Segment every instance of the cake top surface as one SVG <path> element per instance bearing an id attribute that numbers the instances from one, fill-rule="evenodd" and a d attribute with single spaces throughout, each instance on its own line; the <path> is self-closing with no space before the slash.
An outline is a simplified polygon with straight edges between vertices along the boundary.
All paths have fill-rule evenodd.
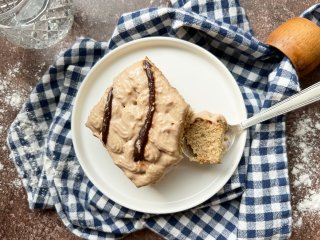
<path id="1" fill-rule="evenodd" d="M 120 167 L 130 180 L 138 187 L 148 185 L 157 181 L 173 166 L 180 162 L 182 156 L 180 144 L 186 119 L 189 116 L 190 108 L 175 88 L 171 86 L 169 82 L 161 72 L 148 58 L 133 64 L 121 72 L 114 80 L 112 86 L 107 89 L 101 99 L 92 110 L 86 124 L 92 131 L 94 135 L 100 139 L 107 149 L 115 164 Z M 107 107 L 110 114 L 107 137 L 103 136 L 104 121 Z M 112 96 L 112 100 L 110 105 L 110 96 Z M 153 84 L 149 81 L 153 79 Z"/>

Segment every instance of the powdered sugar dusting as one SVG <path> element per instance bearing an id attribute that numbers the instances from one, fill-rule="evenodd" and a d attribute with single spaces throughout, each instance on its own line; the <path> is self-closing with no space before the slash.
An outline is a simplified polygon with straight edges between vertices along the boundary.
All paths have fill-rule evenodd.
<path id="1" fill-rule="evenodd" d="M 316 212 L 320 211 L 320 192 L 316 193 L 314 193 L 309 196 L 305 198 L 299 203 L 297 207 L 298 211 L 303 212 L 303 211 L 307 211 L 311 212 L 318 211 Z"/>
<path id="2" fill-rule="evenodd" d="M 28 93 L 29 92 L 23 89 L 17 89 L 15 85 L 10 83 L 21 74 L 20 70 L 21 68 L 21 64 L 22 63 L 18 62 L 16 64 L 12 65 L 6 73 L 0 75 L 0 95 L 3 96 L 4 101 L 5 105 L 2 109 L 1 107 L 2 112 L 14 108 L 12 109 L 18 110 L 21 106 L 23 102 L 26 98 Z"/>
<path id="3" fill-rule="evenodd" d="M 310 187 L 311 185 L 311 180 L 309 175 L 307 174 L 303 174 L 301 175 L 294 181 L 293 185 L 297 187 L 301 185 L 302 184 L 303 184 Z"/>
<path id="4" fill-rule="evenodd" d="M 31 91 L 33 87 L 30 83 L 32 79 L 35 81 L 39 80 L 43 74 L 46 67 L 44 62 L 32 68 L 30 68 L 28 63 L 18 61 L 16 62 L 4 64 L 0 71 L 0 94 L 1 98 L 0 105 L 0 146 L 1 144 L 0 153 L 0 176 L 0 194 L 5 194 L 10 192 L 16 195 L 21 194 L 22 186 L 22 181 L 18 176 L 17 171 L 9 160 L 8 157 L 8 149 L 5 142 L 7 131 L 14 117 L 22 107 Z M 37 132 L 42 131 L 43 127 L 41 126 L 37 126 Z M 33 160 L 30 158 L 30 167 Z M 35 168 L 29 171 L 36 172 Z"/>
<path id="5" fill-rule="evenodd" d="M 23 99 L 21 95 L 20 95 L 16 92 L 15 92 L 10 96 L 6 96 L 5 101 L 14 108 L 17 109 L 22 105 Z"/>
<path id="6" fill-rule="evenodd" d="M 160 4 L 159 2 L 160 6 L 161 7 L 168 7 L 170 5 L 170 1 L 164 0 L 160 0 Z"/>
<path id="7" fill-rule="evenodd" d="M 302 217 L 299 217 L 294 223 L 294 227 L 297 227 L 298 228 L 302 226 L 303 222 Z"/>
<path id="8" fill-rule="evenodd" d="M 22 187 L 22 183 L 20 179 L 18 178 L 14 179 L 12 182 L 12 186 L 17 189 L 21 188 Z"/>
<path id="9" fill-rule="evenodd" d="M 166 0 L 160 0 L 156 1 L 154 0 L 150 0 L 149 3 L 150 6 L 154 5 L 160 7 L 168 7 L 170 5 L 170 1 Z"/>
<path id="10" fill-rule="evenodd" d="M 290 143 L 293 149 L 293 155 L 295 159 L 295 164 L 291 170 L 291 174 L 293 177 L 292 187 L 302 198 L 297 200 L 296 208 L 293 213 L 293 225 L 295 228 L 299 228 L 303 225 L 303 221 L 310 214 L 320 217 L 320 193 L 319 170 L 318 166 L 319 164 L 319 156 L 316 154 L 320 152 L 320 145 L 319 141 L 320 131 L 320 113 L 311 113 L 303 110 L 300 116 L 300 120 L 295 123 L 293 127 L 294 130 L 292 139 Z"/>
<path id="11" fill-rule="evenodd" d="M 7 120 L 9 115 L 14 111 L 18 111 L 27 97 L 30 89 L 25 89 L 21 87 L 17 87 L 16 81 L 21 78 L 22 75 L 26 73 L 26 70 L 22 70 L 23 68 L 22 63 L 18 61 L 13 64 L 8 63 L 5 67 L 1 69 L 0 74 L 0 94 L 1 98 L 0 105 L 0 135 L 1 137 L 0 142 L 1 148 L 0 150 L 1 154 L 0 156 L 3 161 L 2 164 L 0 161 L 0 184 L 1 182 L 1 178 L 6 179 L 9 181 L 7 186 L 15 192 L 18 192 L 21 188 L 22 184 L 20 179 L 11 175 L 16 174 L 16 170 L 11 169 L 6 161 L 7 157 L 7 148 L 5 143 L 6 133 L 9 126 Z M 2 187 L 0 190 L 0 193 L 8 192 Z M 0 186 L 4 186 L 1 183 Z"/>

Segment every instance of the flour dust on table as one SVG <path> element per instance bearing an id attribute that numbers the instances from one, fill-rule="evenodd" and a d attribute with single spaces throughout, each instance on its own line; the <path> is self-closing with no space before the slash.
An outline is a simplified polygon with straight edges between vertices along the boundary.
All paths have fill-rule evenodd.
<path id="1" fill-rule="evenodd" d="M 296 191 L 301 193 L 302 198 L 298 200 L 297 206 L 293 213 L 293 217 L 294 227 L 298 228 L 303 225 L 303 218 L 310 214 L 320 216 L 320 182 L 318 177 L 319 163 L 317 157 L 314 155 L 319 151 L 320 145 L 317 139 L 320 134 L 320 113 L 314 113 L 313 117 L 307 111 L 303 111 L 299 122 L 294 123 L 294 128 L 293 137 L 290 143 L 293 147 L 293 152 L 296 159 L 296 163 L 291 171 L 293 178 L 292 186 Z"/>

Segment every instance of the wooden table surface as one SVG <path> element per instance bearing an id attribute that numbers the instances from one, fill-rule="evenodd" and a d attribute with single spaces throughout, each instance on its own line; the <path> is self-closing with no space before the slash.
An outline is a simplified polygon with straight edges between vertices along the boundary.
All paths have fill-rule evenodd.
<path id="1" fill-rule="evenodd" d="M 99 40 L 106 40 L 110 37 L 118 18 L 122 13 L 150 6 L 169 6 L 168 0 L 137 0 L 133 1 L 115 0 L 76 0 L 75 5 L 75 21 L 71 31 L 62 42 L 46 50 L 30 50 L 17 47 L 8 42 L 0 36 L 0 92 L 1 96 L 0 111 L 0 239 L 78 239 L 63 224 L 53 210 L 29 210 L 27 203 L 27 197 L 13 165 L 9 158 L 9 154 L 6 144 L 6 131 L 18 112 L 21 105 L 37 82 L 60 51 L 70 46 L 79 36 L 87 36 Z M 293 218 L 293 233 L 291 239 L 320 239 L 320 209 L 315 207 L 304 208 L 308 202 L 320 204 L 320 200 L 316 198 L 320 191 L 320 145 L 319 141 L 320 129 L 320 102 L 291 113 L 287 115 L 287 138 L 290 176 L 290 184 L 292 192 Z M 274 28 L 291 17 L 297 16 L 309 7 L 317 3 L 317 0 L 285 0 L 281 1 L 273 0 L 242 0 L 241 4 L 245 9 L 256 37 L 263 41 Z M 162 239 L 148 230 L 143 230 L 125 237 L 125 239 Z M 320 70 L 319 68 L 306 79 L 301 79 L 302 87 L 305 87 L 320 80 Z M 11 98 L 12 94 L 18 96 L 13 103 Z"/>

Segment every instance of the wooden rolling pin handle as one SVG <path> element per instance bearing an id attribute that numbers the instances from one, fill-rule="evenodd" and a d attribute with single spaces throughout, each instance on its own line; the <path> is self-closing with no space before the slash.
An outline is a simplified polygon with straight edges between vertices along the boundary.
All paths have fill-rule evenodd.
<path id="1" fill-rule="evenodd" d="M 266 43 L 278 49 L 288 57 L 294 66 L 299 76 L 305 76 L 316 68 L 320 63 L 320 27 L 308 19 L 297 17 L 288 20 L 273 31 L 267 38 Z"/>

